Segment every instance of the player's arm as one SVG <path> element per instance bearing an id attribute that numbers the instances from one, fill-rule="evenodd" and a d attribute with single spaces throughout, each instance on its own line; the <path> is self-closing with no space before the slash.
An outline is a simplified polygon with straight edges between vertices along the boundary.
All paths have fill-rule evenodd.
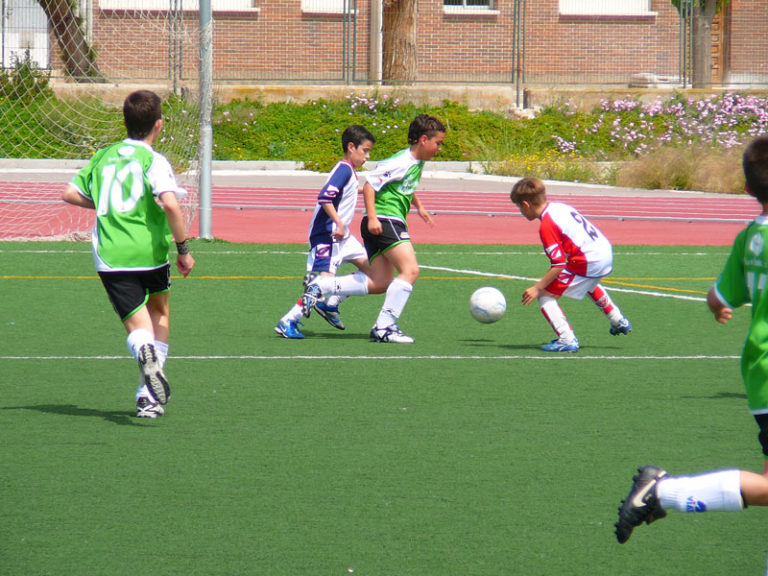
<path id="1" fill-rule="evenodd" d="M 423 221 L 430 225 L 434 225 L 434 221 L 429 213 L 423 206 L 423 205 L 415 193 L 412 198 L 412 204 L 416 209 L 419 215 Z"/>
<path id="2" fill-rule="evenodd" d="M 726 324 L 732 317 L 732 308 L 725 304 L 718 295 L 714 286 L 708 291 L 707 298 L 707 305 L 714 316 L 716 321 L 722 324 Z"/>
<path id="3" fill-rule="evenodd" d="M 545 290 L 548 285 L 557 278 L 558 274 L 563 270 L 563 266 L 552 266 L 535 285 L 528 288 L 523 292 L 522 299 L 522 305 L 528 305 L 538 298 Z"/>
<path id="4" fill-rule="evenodd" d="M 180 273 L 185 277 L 190 273 L 196 263 L 188 250 L 187 241 L 186 226 L 181 208 L 174 192 L 164 192 L 159 195 L 161 201 L 160 204 L 166 215 L 174 239 L 177 245 L 179 251 L 177 257 L 177 267 Z"/>
<path id="5" fill-rule="evenodd" d="M 79 207 L 91 209 L 96 209 L 93 200 L 83 195 L 76 187 L 71 184 L 68 184 L 62 194 L 62 200 L 65 202 Z"/>
<path id="6" fill-rule="evenodd" d="M 379 235 L 383 232 L 383 228 L 377 217 L 377 213 L 375 207 L 375 191 L 373 187 L 370 183 L 366 182 L 363 188 L 363 196 L 366 213 L 368 217 L 368 229 L 371 234 Z"/>
<path id="7" fill-rule="evenodd" d="M 335 223 L 336 227 L 332 236 L 335 240 L 340 241 L 344 238 L 345 232 L 345 226 L 333 204 L 329 202 L 321 203 L 322 208 L 331 220 Z"/>

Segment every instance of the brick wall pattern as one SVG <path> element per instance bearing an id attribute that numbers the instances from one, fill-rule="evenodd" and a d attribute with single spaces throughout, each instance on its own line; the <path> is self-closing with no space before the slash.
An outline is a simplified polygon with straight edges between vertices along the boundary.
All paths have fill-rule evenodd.
<path id="1" fill-rule="evenodd" d="M 333 83 L 348 81 L 363 83 L 369 80 L 371 0 L 357 0 L 354 51 L 351 47 L 352 33 L 342 14 L 321 14 L 302 11 L 302 0 L 253 0 L 255 9 L 247 12 L 214 13 L 214 79 L 223 82 L 300 82 Z M 673 81 L 679 77 L 680 19 L 670 0 L 650 0 L 650 13 L 640 16 L 564 16 L 559 13 L 559 0 L 530 0 L 525 3 L 524 38 L 524 82 L 530 84 L 626 84 L 632 75 L 645 74 Z M 514 80 L 514 4 L 512 0 L 495 0 L 492 11 L 461 13 L 444 10 L 443 0 L 419 0 L 418 31 L 417 82 L 510 83 Z M 132 12 L 121 10 L 100 10 L 95 1 L 93 36 L 101 70 L 110 78 L 161 79 L 169 77 L 169 59 L 177 58 L 185 79 L 196 78 L 199 50 L 198 15 L 196 11 L 184 12 L 183 24 L 174 38 L 169 30 L 173 25 L 166 12 Z M 735 83 L 768 83 L 768 0 L 732 0 L 727 20 L 728 45 L 715 60 L 716 76 Z M 722 39 L 722 25 L 718 22 L 714 38 Z"/>

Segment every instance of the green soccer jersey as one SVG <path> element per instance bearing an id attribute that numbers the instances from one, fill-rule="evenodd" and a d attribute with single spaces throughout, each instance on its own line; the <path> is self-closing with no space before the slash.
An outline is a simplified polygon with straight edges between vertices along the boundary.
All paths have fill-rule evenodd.
<path id="1" fill-rule="evenodd" d="M 71 182 L 81 194 L 94 202 L 96 213 L 92 242 L 96 269 L 102 271 L 150 270 L 167 264 L 171 232 L 164 212 L 154 198 L 162 192 L 172 191 L 178 194 L 183 192 L 176 184 L 171 167 L 167 160 L 148 145 L 136 140 L 127 139 L 99 151 L 93 156 L 88 165 L 79 172 Z"/>
<path id="2" fill-rule="evenodd" d="M 375 204 L 377 216 L 398 219 L 405 223 L 407 215 L 410 209 L 413 196 L 421 178 L 424 162 L 415 158 L 408 147 L 388 159 L 380 161 L 374 170 L 366 173 L 366 180 L 376 191 Z"/>
<path id="3" fill-rule="evenodd" d="M 718 297 L 731 308 L 736 307 L 752 302 L 752 319 L 742 353 L 741 364 L 742 375 L 747 392 L 749 408 L 754 415 L 768 413 L 768 291 L 765 286 L 768 275 L 768 217 L 760 216 L 738 234 L 733 244 L 731 252 L 715 287 Z"/>

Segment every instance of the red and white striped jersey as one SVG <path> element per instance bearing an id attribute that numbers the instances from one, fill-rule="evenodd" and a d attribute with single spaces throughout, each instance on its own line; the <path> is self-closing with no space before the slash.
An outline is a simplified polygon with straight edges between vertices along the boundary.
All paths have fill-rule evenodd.
<path id="1" fill-rule="evenodd" d="M 610 274 L 612 270 L 612 246 L 600 230 L 574 208 L 564 203 L 549 202 L 541 215 L 540 237 L 546 253 L 553 267 L 563 267 L 577 275 L 593 278 L 599 278 Z"/>

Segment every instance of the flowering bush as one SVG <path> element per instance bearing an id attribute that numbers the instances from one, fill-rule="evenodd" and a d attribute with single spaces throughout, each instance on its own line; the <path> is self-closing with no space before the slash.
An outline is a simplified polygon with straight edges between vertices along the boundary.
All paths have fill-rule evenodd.
<path id="1" fill-rule="evenodd" d="M 768 133 L 768 98 L 728 92 L 724 94 L 698 100 L 680 95 L 675 95 L 666 100 L 658 99 L 648 105 L 632 99 L 602 100 L 600 105 L 592 114 L 592 121 L 571 144 L 566 151 L 577 150 L 594 155 L 598 144 L 602 144 L 605 155 L 609 157 L 622 157 L 626 153 L 640 155 L 664 146 L 679 145 L 704 144 L 726 149 L 745 145 L 757 136 Z M 561 137 L 555 133 L 554 137 L 562 150 Z M 567 115 L 568 109 L 564 108 L 562 113 Z"/>
<path id="2" fill-rule="evenodd" d="M 768 97 L 729 92 L 699 99 L 679 94 L 645 103 L 633 98 L 604 99 L 592 111 L 584 112 L 567 103 L 542 109 L 532 118 L 520 119 L 485 111 L 473 111 L 457 103 L 445 102 L 440 106 L 417 106 L 386 95 L 351 92 L 339 101 L 316 100 L 305 104 L 283 103 L 264 105 L 257 102 L 235 101 L 218 108 L 214 115 L 214 150 L 216 159 L 251 160 L 290 160 L 303 162 L 308 169 L 328 170 L 340 157 L 340 134 L 347 125 L 357 123 L 366 126 L 378 139 L 372 154 L 373 160 L 385 158 L 405 146 L 408 125 L 416 114 L 426 112 L 438 117 L 448 126 L 448 134 L 437 160 L 485 161 L 487 170 L 498 174 L 537 175 L 545 178 L 612 183 L 627 162 L 637 168 L 656 151 L 671 148 L 696 149 L 691 161 L 670 166 L 669 185 L 706 188 L 692 179 L 692 173 L 704 172 L 699 165 L 706 164 L 708 154 L 740 149 L 756 136 L 768 133 Z M 647 166 L 657 166 L 660 160 L 656 156 Z M 653 182 L 652 173 L 639 180 Z"/>

